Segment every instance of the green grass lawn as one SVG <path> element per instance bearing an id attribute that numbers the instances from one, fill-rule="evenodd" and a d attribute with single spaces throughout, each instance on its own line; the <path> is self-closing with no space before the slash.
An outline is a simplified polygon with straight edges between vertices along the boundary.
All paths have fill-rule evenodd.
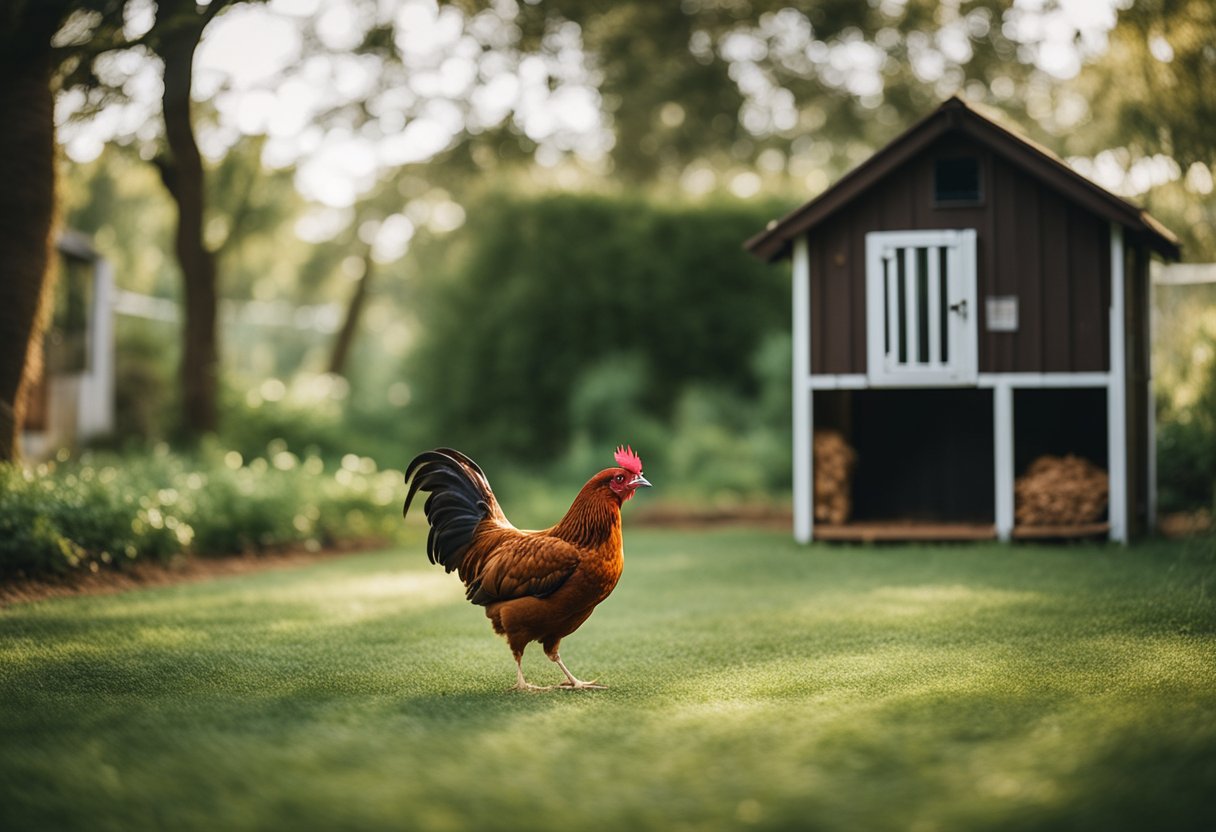
<path id="1" fill-rule="evenodd" d="M 298 568 L 112 595 L 15 605 L 0 611 L 0 828 L 49 830 L 408 829 L 664 830 L 746 828 L 840 830 L 1061 829 L 1214 829 L 1216 818 L 1216 544 L 1209 540 L 1123 548 L 1102 546 L 796 547 L 784 533 L 748 530 L 697 532 L 627 529 L 627 566 L 618 590 L 562 648 L 574 673 L 612 686 L 604 692 L 507 693 L 515 675 L 509 652 L 453 577 L 426 563 L 421 547 L 344 557 Z M 532 682 L 557 682 L 561 677 L 533 645 L 524 666 Z"/>

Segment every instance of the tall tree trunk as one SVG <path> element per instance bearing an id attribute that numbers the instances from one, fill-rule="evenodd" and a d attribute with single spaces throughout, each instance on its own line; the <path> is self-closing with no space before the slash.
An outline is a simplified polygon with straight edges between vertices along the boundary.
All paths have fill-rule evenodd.
<path id="1" fill-rule="evenodd" d="M 169 158 L 159 161 L 162 177 L 177 206 L 178 218 L 175 239 L 175 250 L 184 278 L 184 319 L 180 379 L 182 398 L 182 428 L 189 437 L 197 437 L 216 429 L 218 417 L 217 272 L 214 253 L 206 247 L 203 235 L 204 213 L 204 173 L 191 119 L 192 62 L 206 21 L 199 19 L 168 28 L 158 51 L 164 62 L 163 110 Z"/>
<path id="2" fill-rule="evenodd" d="M 369 246 L 363 261 L 363 273 L 359 278 L 349 301 L 343 324 L 335 339 L 328 371 L 337 375 L 345 375 L 345 369 L 370 288 L 374 264 Z"/>
<path id="3" fill-rule="evenodd" d="M 54 130 L 50 56 L 45 39 L 36 54 L 15 54 L 13 49 L 0 59 L 0 273 L 0 461 L 17 460 L 20 455 L 20 432 L 24 414 L 24 392 L 34 363 L 39 357 L 45 319 L 43 304 L 52 283 L 52 253 L 55 204 Z"/>

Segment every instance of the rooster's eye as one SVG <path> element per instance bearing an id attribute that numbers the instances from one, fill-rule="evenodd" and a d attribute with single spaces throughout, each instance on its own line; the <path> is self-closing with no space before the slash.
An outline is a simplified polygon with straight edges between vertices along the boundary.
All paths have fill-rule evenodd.
<path id="1" fill-rule="evenodd" d="M 619 483 L 619 482 L 623 482 L 624 477 L 620 474 L 619 474 L 615 476 L 614 480 Z"/>

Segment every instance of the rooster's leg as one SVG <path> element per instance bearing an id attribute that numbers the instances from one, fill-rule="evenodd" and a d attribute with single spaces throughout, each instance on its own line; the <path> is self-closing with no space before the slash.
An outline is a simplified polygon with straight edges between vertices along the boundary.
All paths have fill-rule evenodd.
<path id="1" fill-rule="evenodd" d="M 567 678 L 567 682 L 562 683 L 560 687 L 564 689 L 578 690 L 589 689 L 606 689 L 606 686 L 598 684 L 595 680 L 589 682 L 585 682 L 578 679 L 572 674 L 562 661 L 559 654 L 555 651 L 549 655 L 549 658 L 557 664 Z"/>
<path id="2" fill-rule="evenodd" d="M 513 690 L 537 691 L 550 690 L 550 687 L 534 685 L 528 682 L 524 676 L 522 669 L 522 653 L 516 653 L 514 656 L 517 668 L 517 680 Z"/>

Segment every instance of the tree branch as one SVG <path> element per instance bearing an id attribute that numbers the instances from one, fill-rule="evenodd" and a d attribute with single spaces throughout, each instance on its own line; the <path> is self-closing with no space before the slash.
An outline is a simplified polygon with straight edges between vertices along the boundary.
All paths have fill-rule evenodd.
<path id="1" fill-rule="evenodd" d="M 176 185 L 175 166 L 169 157 L 165 154 L 160 154 L 151 159 L 152 163 L 159 173 L 162 182 L 171 195 L 176 197 L 177 193 Z"/>
<path id="2" fill-rule="evenodd" d="M 250 211 L 254 188 L 263 178 L 263 172 L 260 164 L 250 175 L 245 178 L 245 186 L 241 195 L 232 210 L 228 212 L 230 221 L 224 239 L 213 249 L 217 255 L 224 255 L 234 243 L 241 239 L 243 234 L 239 231 Z"/>
<path id="3" fill-rule="evenodd" d="M 201 14 L 201 24 L 204 28 L 221 10 L 232 4 L 234 0 L 212 0 L 210 4 L 204 8 Z"/>

